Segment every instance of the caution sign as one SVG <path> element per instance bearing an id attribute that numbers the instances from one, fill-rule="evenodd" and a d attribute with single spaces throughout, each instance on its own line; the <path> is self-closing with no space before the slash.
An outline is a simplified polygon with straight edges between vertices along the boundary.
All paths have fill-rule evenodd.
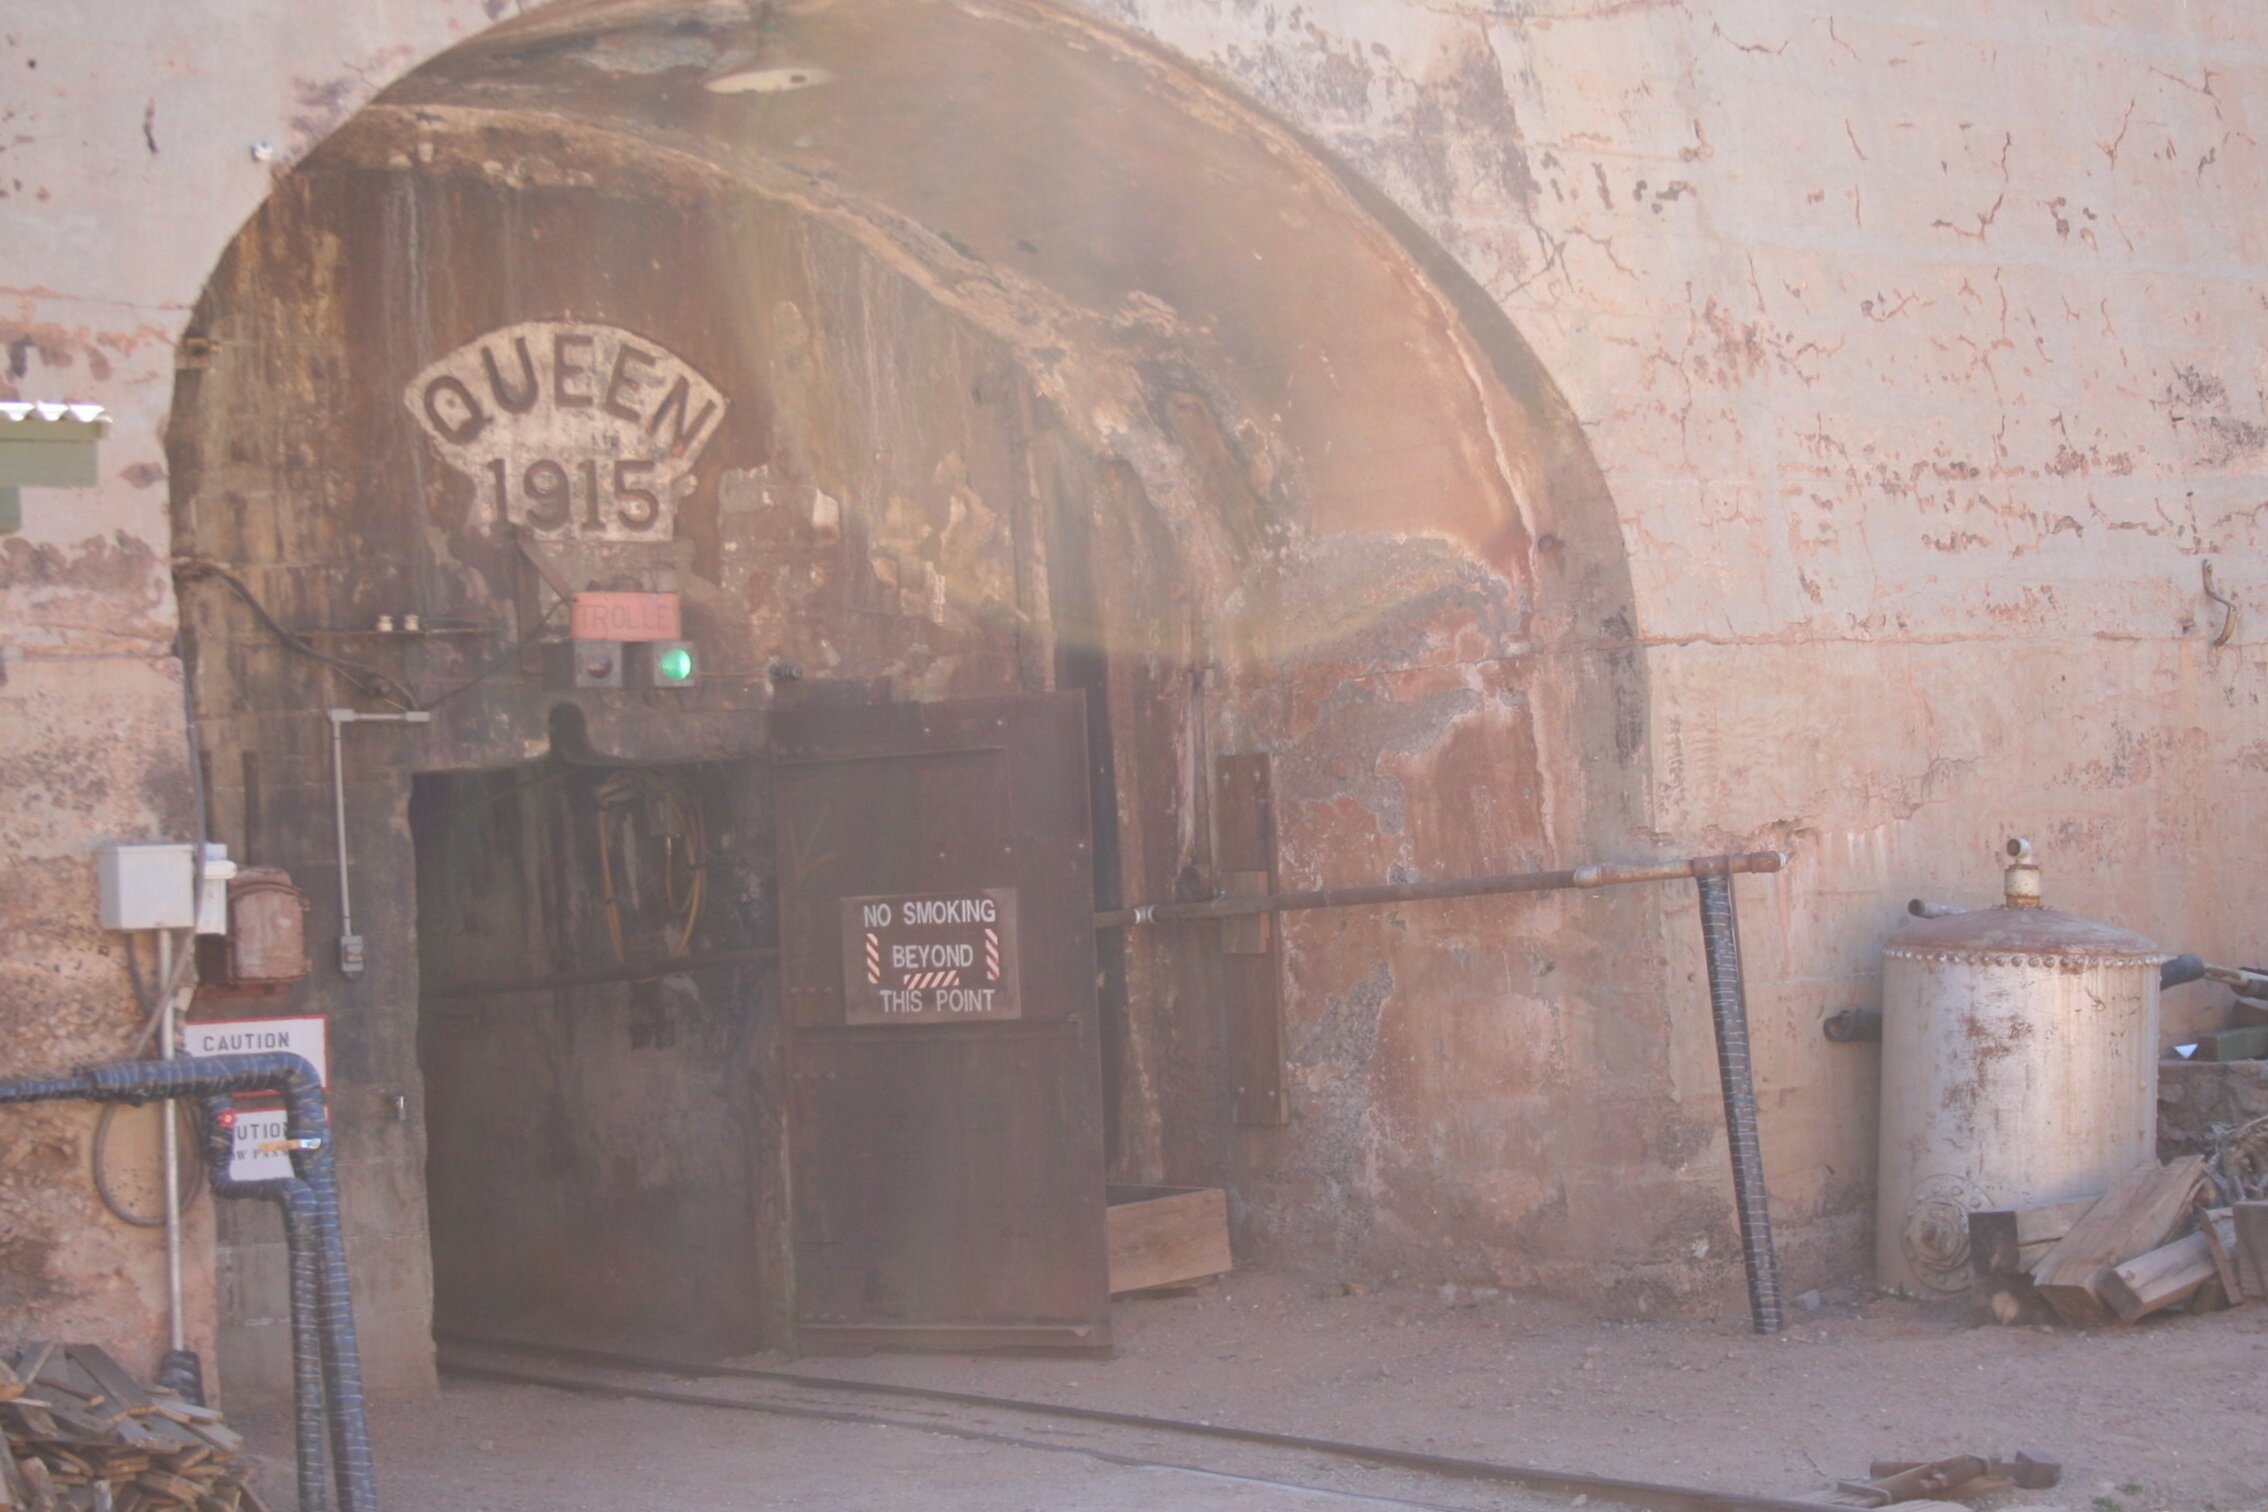
<path id="1" fill-rule="evenodd" d="M 230 1179 L 243 1182 L 290 1178 L 296 1174 L 289 1153 L 282 1147 L 287 1137 L 287 1114 L 282 1107 L 237 1107 L 220 1115 L 223 1126 L 231 1131 Z"/>
<path id="2" fill-rule="evenodd" d="M 842 903 L 846 1021 L 855 1024 L 937 1023 L 1020 1019 L 1016 974 L 1015 889 L 992 889 L 955 894 L 846 898 Z"/>
<path id="3" fill-rule="evenodd" d="M 190 1056 L 288 1052 L 302 1055 L 314 1068 L 319 1082 L 327 1084 L 327 1021 L 321 1017 L 283 1017 L 273 1018 L 192 1021 L 183 1026 L 183 1050 Z M 241 1182 L 292 1177 L 295 1171 L 283 1144 L 287 1136 L 287 1115 L 273 1094 L 238 1094 L 220 1119 L 231 1135 L 230 1178 Z"/>

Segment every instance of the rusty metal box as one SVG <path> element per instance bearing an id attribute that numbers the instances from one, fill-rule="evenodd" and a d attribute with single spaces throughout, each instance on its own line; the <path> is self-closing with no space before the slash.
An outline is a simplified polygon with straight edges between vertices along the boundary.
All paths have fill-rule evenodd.
<path id="1" fill-rule="evenodd" d="M 228 927 L 226 935 L 200 941 L 199 967 L 205 989 L 270 996 L 310 975 L 305 933 L 306 899 L 281 868 L 242 867 L 228 885 Z"/>

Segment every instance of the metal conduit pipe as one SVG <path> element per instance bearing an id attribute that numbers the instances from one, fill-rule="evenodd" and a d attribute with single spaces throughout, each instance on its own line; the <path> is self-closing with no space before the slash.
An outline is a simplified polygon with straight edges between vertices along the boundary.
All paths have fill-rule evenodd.
<path id="1" fill-rule="evenodd" d="M 1734 1187 L 1754 1328 L 1760 1334 L 1776 1333 L 1785 1326 L 1761 1160 L 1737 920 L 1729 871 L 1696 877 Z"/>
<path id="2" fill-rule="evenodd" d="M 296 1053 L 264 1053 L 215 1056 L 168 1061 L 129 1061 L 91 1067 L 71 1076 L 0 1083 L 0 1103 L 75 1099 L 136 1104 L 162 1098 L 211 1098 L 239 1092 L 275 1092 L 285 1103 L 293 1169 L 312 1197 L 311 1218 L 315 1234 L 328 1420 L 340 1512 L 378 1512 L 350 1291 L 339 1221 L 337 1190 L 323 1092 L 312 1066 Z"/>
<path id="3" fill-rule="evenodd" d="M 1767 851 L 1636 866 L 1591 865 L 1570 869 L 1438 881 L 1352 886 L 1303 892 L 1221 897 L 1189 902 L 1156 903 L 1096 913 L 1094 923 L 1098 929 L 1202 919 L 1215 919 L 1306 910 L 1593 888 L 1745 873 L 1774 873 L 1783 869 L 1788 859 L 1783 852 Z"/>
<path id="4" fill-rule="evenodd" d="M 1915 897 L 1909 900 L 1907 911 L 1913 918 L 1930 919 L 1958 915 L 1968 911 L 1959 906 Z"/>
<path id="5" fill-rule="evenodd" d="M 234 1146 L 227 1099 L 214 1097 L 201 1101 L 206 1162 L 213 1191 L 219 1197 L 271 1200 L 281 1210 L 287 1243 L 293 1368 L 296 1478 L 300 1512 L 330 1512 L 327 1400 L 324 1386 L 319 1249 L 314 1192 L 296 1177 L 239 1182 L 228 1175 Z"/>
<path id="6" fill-rule="evenodd" d="M 1740 873 L 1777 873 L 1787 864 L 1785 853 L 1767 851 L 1628 866 L 1591 865 L 1570 869 L 1429 882 L 1387 884 L 1144 905 L 1096 914 L 1097 929 L 1319 909 L 1566 890 L 1690 879 L 1698 884 L 1735 1193 L 1754 1324 L 1759 1333 L 1777 1333 L 1784 1325 L 1760 1153 L 1736 920 L 1730 879 Z"/>

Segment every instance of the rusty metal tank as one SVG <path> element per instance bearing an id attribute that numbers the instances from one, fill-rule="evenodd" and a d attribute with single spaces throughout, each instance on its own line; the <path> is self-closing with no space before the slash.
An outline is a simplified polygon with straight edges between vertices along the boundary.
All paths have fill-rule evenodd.
<path id="1" fill-rule="evenodd" d="M 1883 1285 L 1926 1296 L 1960 1293 L 1971 1286 L 1966 1216 L 1972 1211 L 2069 1200 L 2102 1192 L 2118 1175 L 2154 1154 L 2160 965 L 2167 956 L 2142 935 L 2041 906 L 2040 872 L 2028 840 L 2010 841 L 2004 905 L 1972 912 L 1939 910 L 1900 929 L 1884 948 L 1881 1112 L 1877 1222 L 1877 1278 Z"/>

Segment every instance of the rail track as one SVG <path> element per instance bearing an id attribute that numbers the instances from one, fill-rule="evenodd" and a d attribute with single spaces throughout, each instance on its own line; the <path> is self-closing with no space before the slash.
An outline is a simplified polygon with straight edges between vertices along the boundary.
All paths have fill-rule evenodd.
<path id="1" fill-rule="evenodd" d="M 794 1371 L 695 1362 L 589 1348 L 459 1335 L 440 1339 L 440 1367 L 454 1376 L 701 1407 L 921 1431 L 1026 1450 L 1077 1455 L 1115 1465 L 1241 1482 L 1347 1499 L 1352 1505 L 1423 1508 L 1438 1512 L 1525 1512 L 1564 1506 L 1575 1498 L 1660 1512 L 1837 1512 L 1835 1502 L 1763 1496 L 1478 1460 L 1217 1423 L 913 1386 L 848 1380 Z"/>

